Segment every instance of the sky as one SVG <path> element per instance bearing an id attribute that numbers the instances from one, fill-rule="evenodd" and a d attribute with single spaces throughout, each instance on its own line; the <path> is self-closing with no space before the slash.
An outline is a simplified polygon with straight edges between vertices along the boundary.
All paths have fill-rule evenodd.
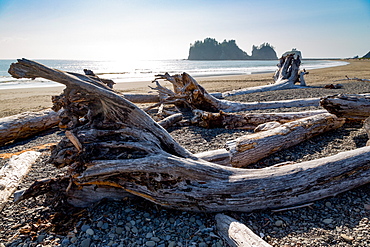
<path id="1" fill-rule="evenodd" d="M 18 0 L 0 0 L 0 59 L 26 58 L 31 59 L 85 59 L 98 60 L 187 59 L 191 43 L 208 37 L 214 38 L 220 42 L 224 40 L 236 40 L 237 45 L 251 56 L 252 46 L 267 42 L 274 46 L 278 56 L 294 47 L 301 51 L 303 58 L 345 58 L 364 55 L 370 51 L 370 0 L 315 0 L 297 1 L 285 0 L 189 0 L 183 1 L 169 0 Z"/>

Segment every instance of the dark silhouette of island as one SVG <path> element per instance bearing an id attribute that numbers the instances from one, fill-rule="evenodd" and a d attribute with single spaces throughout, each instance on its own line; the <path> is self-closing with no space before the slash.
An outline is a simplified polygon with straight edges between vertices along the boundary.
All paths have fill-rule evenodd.
<path id="1" fill-rule="evenodd" d="M 235 40 L 224 41 L 220 43 L 213 38 L 207 38 L 202 41 L 195 41 L 195 43 L 190 45 L 188 60 L 278 60 L 277 56 L 273 46 L 268 43 L 264 43 L 259 46 L 252 46 L 252 55 L 250 56 L 244 51 L 239 48 L 236 44 Z"/>
<path id="2" fill-rule="evenodd" d="M 370 50 L 367 54 L 362 57 L 363 58 L 370 59 Z"/>

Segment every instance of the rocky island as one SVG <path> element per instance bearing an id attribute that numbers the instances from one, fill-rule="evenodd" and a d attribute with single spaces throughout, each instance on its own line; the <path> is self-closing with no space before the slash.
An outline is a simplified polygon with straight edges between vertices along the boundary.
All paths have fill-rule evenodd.
<path id="1" fill-rule="evenodd" d="M 190 46 L 188 59 L 191 60 L 277 60 L 278 58 L 275 51 L 273 46 L 268 43 L 264 43 L 259 46 L 252 46 L 252 56 L 249 55 L 244 51 L 238 47 L 235 40 L 231 40 L 227 41 L 225 40 L 221 43 L 213 38 L 207 38 L 202 41 L 195 41 L 195 43 Z"/>

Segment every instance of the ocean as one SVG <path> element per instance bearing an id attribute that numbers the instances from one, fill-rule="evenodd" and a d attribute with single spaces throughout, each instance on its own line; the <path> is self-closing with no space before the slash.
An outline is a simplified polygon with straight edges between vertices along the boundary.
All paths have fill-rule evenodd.
<path id="1" fill-rule="evenodd" d="M 117 83 L 134 83 L 140 81 L 154 81 L 155 75 L 164 73 L 175 74 L 186 72 L 194 77 L 218 76 L 251 74 L 256 73 L 273 72 L 276 70 L 277 60 L 229 60 L 207 61 L 196 61 L 177 59 L 171 60 L 157 60 L 135 61 L 100 61 L 78 60 L 33 60 L 49 67 L 70 72 L 75 72 L 83 74 L 83 69 L 89 69 L 102 78 L 111 79 Z M 61 84 L 50 81 L 40 78 L 34 80 L 26 79 L 16 79 L 11 77 L 7 72 L 11 63 L 16 62 L 16 60 L 0 60 L 0 89 L 32 88 L 37 87 L 47 87 L 60 86 Z M 328 60 L 302 60 L 301 69 L 305 68 L 306 70 L 344 65 L 347 62 Z"/>

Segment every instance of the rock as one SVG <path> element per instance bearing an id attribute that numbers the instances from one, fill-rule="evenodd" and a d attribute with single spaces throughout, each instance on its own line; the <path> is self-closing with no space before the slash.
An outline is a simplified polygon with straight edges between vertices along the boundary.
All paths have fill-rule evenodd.
<path id="1" fill-rule="evenodd" d="M 91 227 L 88 225 L 84 225 L 81 227 L 81 231 L 85 232 Z"/>
<path id="2" fill-rule="evenodd" d="M 279 227 L 283 226 L 284 222 L 282 220 L 279 220 L 275 221 L 274 225 L 275 223 L 275 226 Z"/>
<path id="3" fill-rule="evenodd" d="M 83 247 L 90 247 L 91 239 L 89 238 L 87 238 L 82 241 L 80 246 Z"/>
<path id="4" fill-rule="evenodd" d="M 66 238 L 62 240 L 61 244 L 65 246 L 68 246 L 66 245 L 70 244 L 70 240 L 67 238 Z"/>
<path id="5" fill-rule="evenodd" d="M 160 242 L 160 238 L 156 237 L 151 237 L 151 240 L 156 242 Z"/>
<path id="6" fill-rule="evenodd" d="M 104 230 L 108 229 L 109 226 L 108 223 L 104 223 L 101 228 Z"/>
<path id="7" fill-rule="evenodd" d="M 138 233 L 138 229 L 136 227 L 132 227 L 134 228 L 131 228 L 131 231 L 134 233 Z"/>
<path id="8" fill-rule="evenodd" d="M 124 228 L 120 227 L 117 227 L 115 230 L 115 231 L 117 234 L 121 234 L 123 232 Z"/>
<path id="9" fill-rule="evenodd" d="M 146 246 L 151 247 L 155 246 L 156 244 L 156 242 L 154 241 L 147 241 L 145 244 Z"/>
<path id="10" fill-rule="evenodd" d="M 168 247 L 175 247 L 176 246 L 176 242 L 174 241 L 170 241 L 168 245 Z"/>
<path id="11" fill-rule="evenodd" d="M 333 223 L 333 219 L 327 218 L 329 219 L 325 219 L 322 221 L 326 224 L 330 224 Z"/>
<path id="12" fill-rule="evenodd" d="M 99 228 L 101 228 L 102 227 L 104 223 L 101 221 L 99 221 L 96 226 Z"/>
<path id="13" fill-rule="evenodd" d="M 91 236 L 95 235 L 94 234 L 94 231 L 90 228 L 86 230 L 86 234 L 87 234 Z"/>
<path id="14" fill-rule="evenodd" d="M 45 239 L 46 235 L 42 234 L 40 234 L 37 238 L 37 242 L 40 243 Z"/>

